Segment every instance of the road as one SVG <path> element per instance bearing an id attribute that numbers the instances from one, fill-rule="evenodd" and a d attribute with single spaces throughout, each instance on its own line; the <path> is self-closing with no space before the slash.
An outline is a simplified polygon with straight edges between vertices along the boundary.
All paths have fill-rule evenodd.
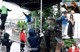
<path id="1" fill-rule="evenodd" d="M 16 41 L 12 43 L 10 50 L 10 52 L 20 52 L 20 45 L 19 32 L 13 29 L 16 27 L 13 28 L 12 26 L 6 26 L 6 30 L 5 31 L 10 34 L 9 40 L 10 39 Z M 26 50 L 23 52 L 29 52 L 28 47 L 26 45 L 24 49 Z"/>

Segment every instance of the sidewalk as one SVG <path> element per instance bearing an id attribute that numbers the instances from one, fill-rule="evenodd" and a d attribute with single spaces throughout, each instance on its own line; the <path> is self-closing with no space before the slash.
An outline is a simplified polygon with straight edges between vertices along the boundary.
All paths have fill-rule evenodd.
<path id="1" fill-rule="evenodd" d="M 16 41 L 17 42 L 13 42 L 11 46 L 10 52 L 20 52 L 20 43 L 19 36 L 19 32 L 16 32 L 10 28 L 5 30 L 7 31 L 6 32 L 10 34 L 10 37 L 8 37 L 12 40 Z M 26 45 L 24 49 L 26 50 L 23 52 L 29 52 L 28 49 L 28 47 Z"/>

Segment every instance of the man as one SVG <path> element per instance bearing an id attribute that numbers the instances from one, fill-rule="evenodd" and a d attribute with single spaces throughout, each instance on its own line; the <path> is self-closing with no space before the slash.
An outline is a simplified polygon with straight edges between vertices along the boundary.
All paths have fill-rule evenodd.
<path id="1" fill-rule="evenodd" d="M 62 23 L 62 36 L 65 36 L 65 32 L 67 23 L 68 23 L 67 12 L 65 11 L 63 16 L 61 17 Z"/>
<path id="2" fill-rule="evenodd" d="M 29 36 L 28 41 L 30 45 L 30 47 L 33 49 L 29 52 L 40 52 L 40 35 L 36 35 L 35 30 L 34 29 L 30 29 L 29 32 Z"/>
<path id="3" fill-rule="evenodd" d="M 5 29 L 5 23 L 7 18 L 8 12 L 8 11 L 12 11 L 8 9 L 4 6 L 2 6 L 0 10 L 1 10 L 1 24 L 0 29 L 3 30 Z"/>
<path id="4" fill-rule="evenodd" d="M 10 48 L 12 44 L 12 40 L 11 42 L 9 38 L 10 35 L 8 33 L 4 33 L 4 36 L 2 40 L 2 46 L 6 46 L 6 52 L 10 52 Z"/>

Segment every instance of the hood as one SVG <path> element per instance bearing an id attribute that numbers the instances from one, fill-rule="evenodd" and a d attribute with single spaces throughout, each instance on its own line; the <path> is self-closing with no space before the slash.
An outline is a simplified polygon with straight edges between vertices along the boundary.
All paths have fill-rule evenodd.
<path id="1" fill-rule="evenodd" d="M 4 33 L 4 37 L 5 39 L 9 39 L 9 35 L 10 36 L 8 33 Z"/>
<path id="2" fill-rule="evenodd" d="M 30 29 L 29 32 L 29 36 L 31 37 L 36 36 L 35 30 L 34 29 Z"/>

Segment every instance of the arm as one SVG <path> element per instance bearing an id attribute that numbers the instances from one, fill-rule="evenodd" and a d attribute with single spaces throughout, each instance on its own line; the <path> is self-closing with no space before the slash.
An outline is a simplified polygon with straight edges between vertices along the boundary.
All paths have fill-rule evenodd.
<path id="1" fill-rule="evenodd" d="M 74 28 L 75 22 L 74 20 L 73 26 Z"/>
<path id="2" fill-rule="evenodd" d="M 62 21 L 66 19 L 65 18 L 63 15 L 61 18 Z"/>
<path id="3" fill-rule="evenodd" d="M 13 10 L 7 9 L 7 11 L 11 11 Z"/>
<path id="4" fill-rule="evenodd" d="M 28 15 L 23 12 L 24 15 L 27 16 L 28 16 Z"/>
<path id="5" fill-rule="evenodd" d="M 0 12 L 1 14 L 1 10 L 0 8 Z"/>

